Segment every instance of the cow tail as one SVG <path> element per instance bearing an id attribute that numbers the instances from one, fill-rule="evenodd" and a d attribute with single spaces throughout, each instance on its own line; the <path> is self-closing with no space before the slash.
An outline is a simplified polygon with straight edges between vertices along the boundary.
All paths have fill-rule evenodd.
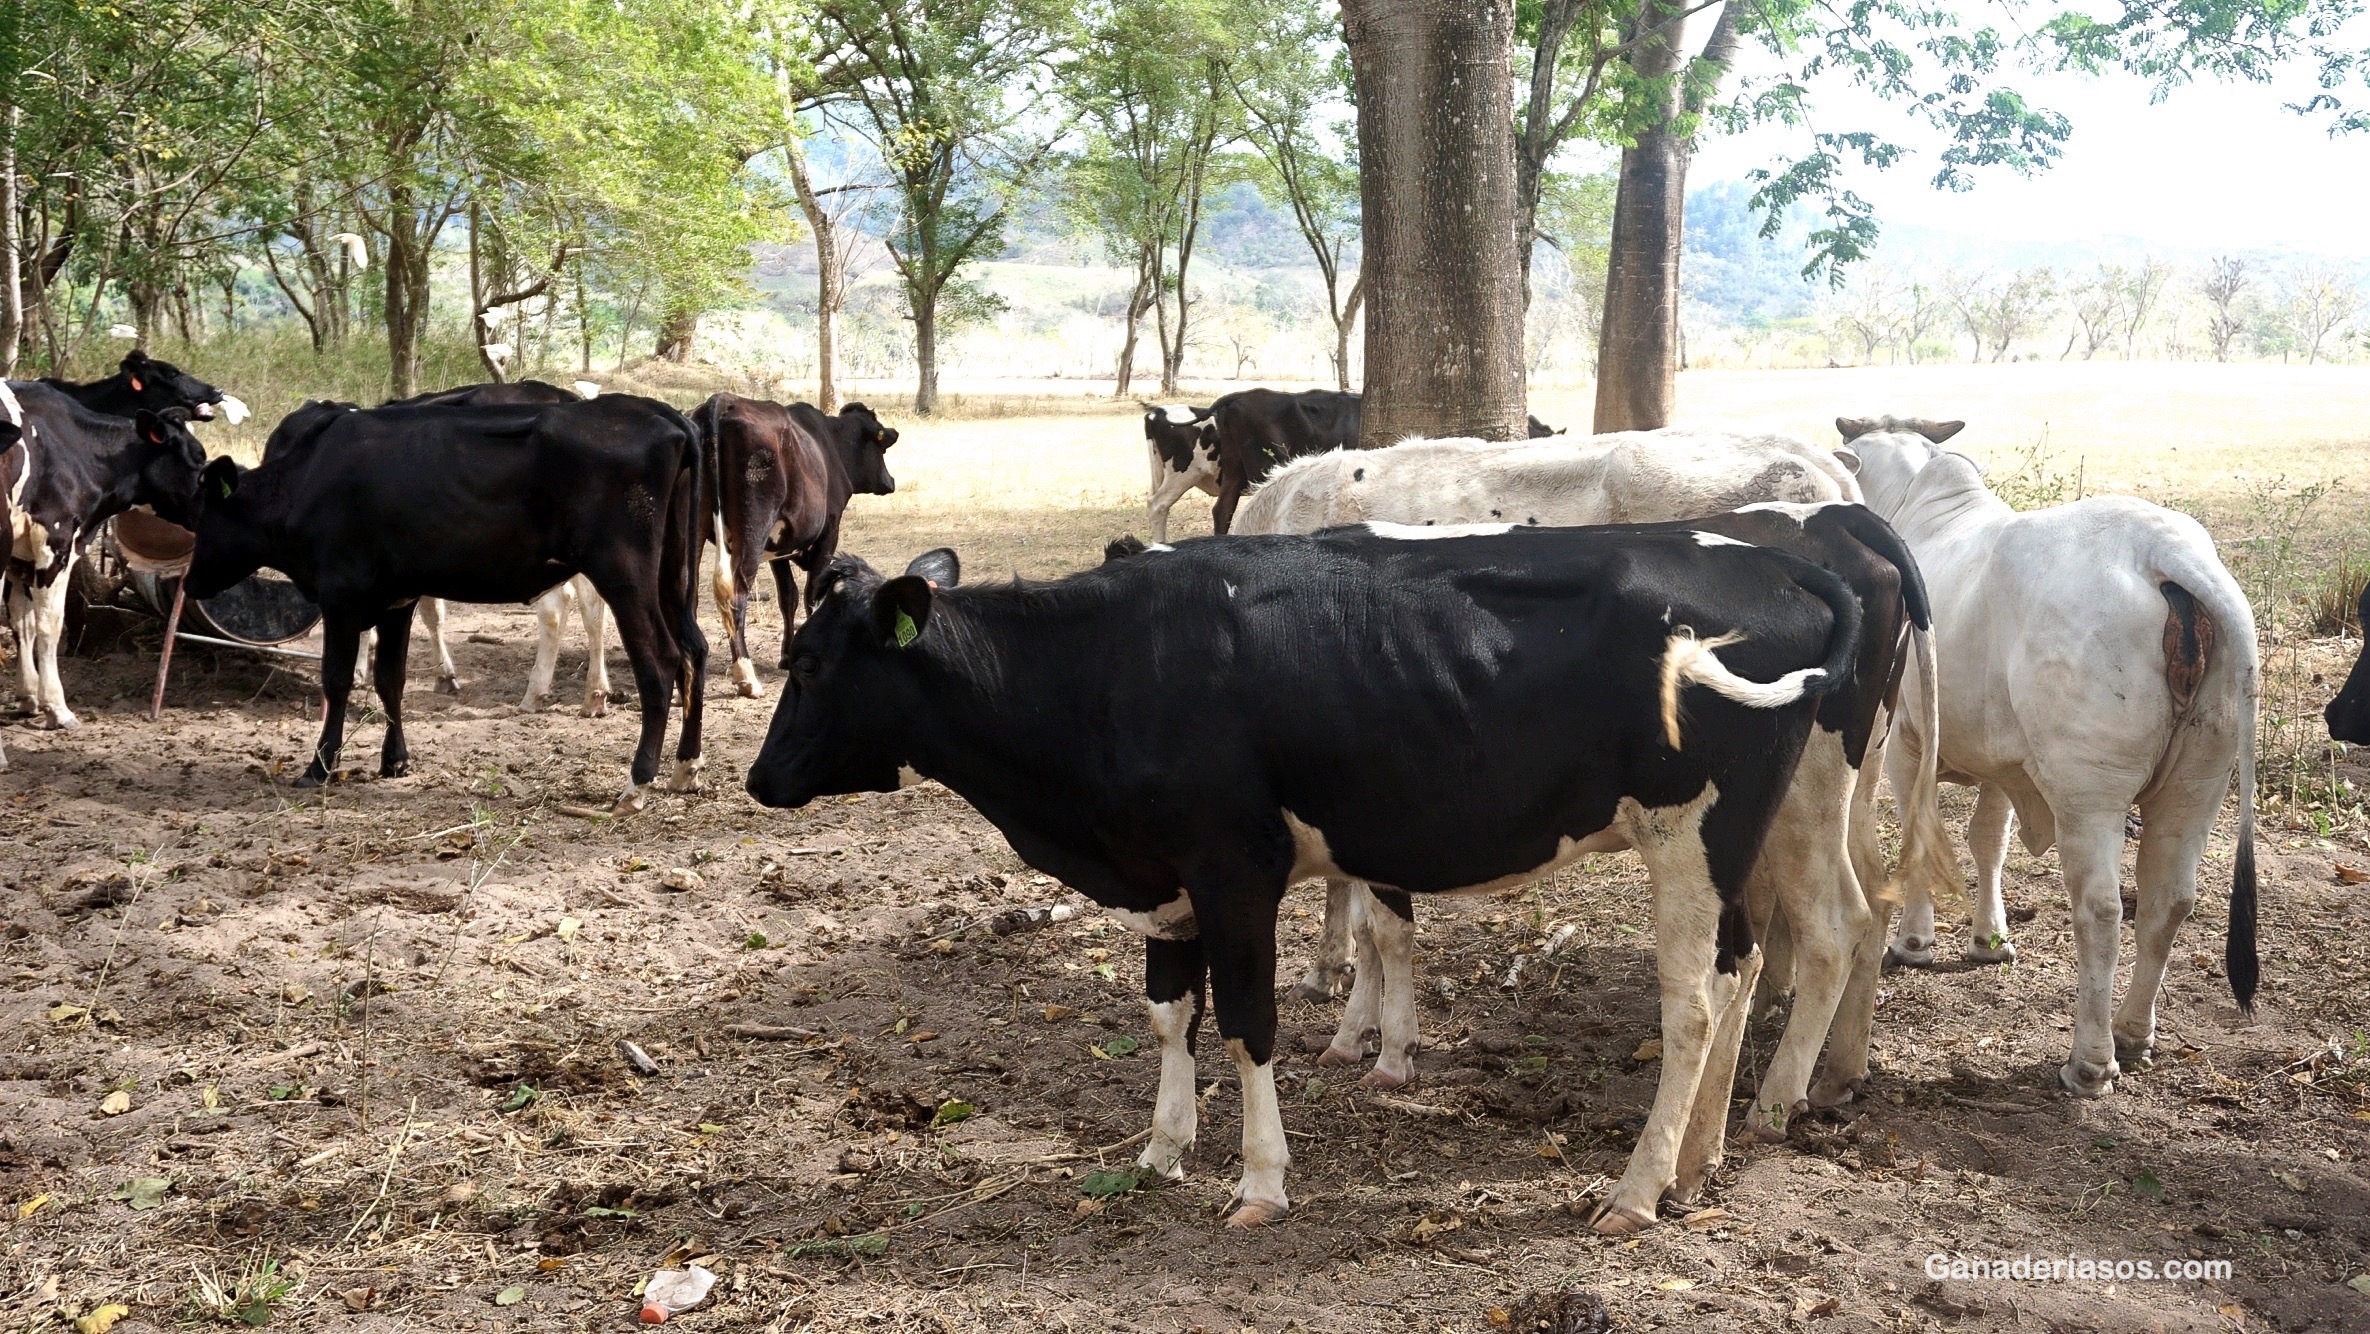
<path id="1" fill-rule="evenodd" d="M 1826 507 L 1820 513 L 1833 515 L 1846 533 L 1896 567 L 1901 577 L 1901 590 L 1905 608 L 1914 627 L 1922 631 L 1931 628 L 1930 604 L 1920 568 L 1906 543 L 1886 521 L 1864 505 L 1847 504 Z"/>
<path id="2" fill-rule="evenodd" d="M 1660 706 L 1665 740 L 1673 751 L 1681 749 L 1679 697 L 1683 685 L 1701 685 L 1738 704 L 1763 709 L 1784 708 L 1804 698 L 1830 693 L 1852 679 L 1863 612 L 1856 594 L 1841 579 L 1825 569 L 1793 556 L 1772 552 L 1789 565 L 1794 584 L 1826 603 L 1833 616 L 1827 655 L 1820 665 L 1791 671 L 1772 682 L 1758 682 L 1736 675 L 1719 659 L 1715 650 L 1742 641 L 1743 635 L 1734 632 L 1699 640 L 1691 628 L 1680 625 L 1667 639 L 1661 665 Z"/>
<path id="3" fill-rule="evenodd" d="M 703 494 L 708 519 L 718 551 L 712 590 L 729 639 L 736 628 L 732 606 L 737 589 L 737 571 L 734 565 L 724 511 L 724 478 L 721 463 L 721 392 L 712 396 L 702 405 L 697 423 L 703 462 L 713 494 Z"/>
<path id="4" fill-rule="evenodd" d="M 2260 974 L 2257 933 L 2257 879 L 2255 849 L 2257 777 L 2257 732 L 2261 690 L 2260 669 L 2252 608 L 2222 565 L 2184 545 L 2160 552 L 2156 570 L 2167 603 L 2166 668 L 2177 717 L 2194 707 L 2212 672 L 2211 657 L 2226 657 L 2235 676 L 2239 731 L 2237 766 L 2239 821 L 2225 948 L 2226 977 L 2240 1012 L 2251 1017 Z"/>
<path id="5" fill-rule="evenodd" d="M 704 659 L 707 644 L 698 622 L 700 568 L 708 526 L 701 509 L 706 499 L 703 459 L 710 447 L 705 435 L 692 420 L 670 409 L 683 430 L 687 446 L 679 459 L 679 476 L 688 489 L 679 531 L 676 527 L 677 508 L 671 503 L 668 508 L 669 546 L 680 550 L 683 563 L 682 601 L 679 610 L 678 637 L 684 652 L 683 683 L 685 706 L 689 710 L 694 676 L 692 658 L 694 650 Z"/>
<path id="6" fill-rule="evenodd" d="M 1895 793 L 1903 832 L 1901 855 L 1894 874 L 1877 894 L 1881 902 L 1898 903 L 1905 899 L 1905 888 L 1919 884 L 1935 903 L 1950 905 L 1960 904 L 1965 894 L 1963 873 L 1941 819 L 1938 802 L 1939 706 L 1937 665 L 1930 628 L 1914 625 L 1911 630 L 1916 666 L 1916 702 L 1920 750 L 1908 793 Z"/>

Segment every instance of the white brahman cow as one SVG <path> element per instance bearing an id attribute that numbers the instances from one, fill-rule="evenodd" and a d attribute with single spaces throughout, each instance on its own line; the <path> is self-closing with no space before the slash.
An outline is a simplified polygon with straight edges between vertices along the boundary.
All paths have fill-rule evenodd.
<path id="1" fill-rule="evenodd" d="M 2011 960 L 2000 881 L 2011 827 L 2035 855 L 2057 845 L 2070 900 L 2080 968 L 2071 1056 L 2058 1073 L 2063 1086 L 2084 1097 L 2107 1094 L 2124 1068 L 2149 1068 L 2156 1031 L 2155 1008 L 2175 933 L 2194 907 L 2199 861 L 2236 768 L 2241 803 L 2225 965 L 2239 1007 L 2249 1011 L 2257 978 L 2253 841 L 2258 660 L 2252 611 L 2203 528 L 2188 516 L 2130 497 L 2099 497 L 2020 514 L 1991 493 L 1971 459 L 1940 448 L 1964 423 L 1889 418 L 1837 420 L 1868 502 L 1906 538 L 1933 592 L 1936 654 L 1942 663 L 1938 760 L 1942 780 L 1980 788 L 1968 838 L 1978 869 L 1970 959 Z M 2110 1018 L 2122 920 L 2118 864 L 2133 806 L 2144 816 L 2137 857 L 2137 957 L 2128 992 Z M 1823 1083 L 1863 1077 L 1875 981 L 1860 978 L 1844 1007 Z M 1933 903 L 1912 887 L 1892 953 L 1905 963 L 1930 963 L 1934 941 Z M 1933 729 L 1909 717 L 1889 760 L 1895 781 L 1932 746 Z"/>
<path id="2" fill-rule="evenodd" d="M 1419 440 L 1371 451 L 1337 451 L 1289 462 L 1248 498 L 1236 520 L 1236 533 L 1304 532 L 1364 521 L 1443 526 L 1491 522 L 1564 526 L 1704 518 L 1739 509 L 1775 509 L 1801 523 L 1824 504 L 1861 499 L 1854 478 L 1837 454 L 1783 437 L 1666 430 L 1523 442 Z M 1875 971 L 1884 936 L 1867 898 L 1886 882 L 1873 802 L 1885 725 L 1879 720 L 1857 751 L 1835 730 L 1814 730 L 1748 885 L 1758 934 L 1772 945 L 1766 973 L 1795 975 L 1796 1004 L 1745 1125 L 1746 1134 L 1782 1139 L 1786 1123 L 1813 1100 L 1808 1085 L 1832 1018 L 1853 978 Z M 1313 999 L 1329 994 L 1354 939 L 1361 960 L 1339 1032 L 1320 1061 L 1333 1065 L 1363 1059 L 1368 1028 L 1381 1032 L 1381 1054 L 1366 1082 L 1390 1088 L 1413 1079 L 1416 1035 L 1411 923 L 1354 882 L 1329 882 L 1326 927 L 1315 966 L 1298 990 Z M 1933 803 L 1934 771 L 1928 765 L 1902 809 L 1926 816 L 1908 821 L 1903 877 L 1948 886 L 1958 879 Z M 1691 1129 L 1687 1156 L 1698 1165 L 1719 1160 L 1724 1125 Z M 1706 1077 L 1728 1078 L 1735 1047 L 1724 1043 L 1729 1060 Z M 1918 631 L 1915 649 L 1930 665 L 1928 636 Z M 1782 914 L 1784 929 L 1769 931 L 1773 913 Z"/>

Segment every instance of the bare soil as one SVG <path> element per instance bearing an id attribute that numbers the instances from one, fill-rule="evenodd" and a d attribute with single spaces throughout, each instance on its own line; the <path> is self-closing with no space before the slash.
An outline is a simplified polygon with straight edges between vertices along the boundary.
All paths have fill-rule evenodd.
<path id="1" fill-rule="evenodd" d="M 1003 936 L 982 925 L 1006 910 L 1064 900 L 959 799 L 934 785 L 768 813 L 739 790 L 774 703 L 711 696 L 709 789 L 620 822 L 562 810 L 608 806 L 632 743 L 633 713 L 519 715 L 533 622 L 522 608 L 455 609 L 463 694 L 432 695 L 416 644 L 409 711 L 414 775 L 292 791 L 315 731 L 314 677 L 237 654 L 184 650 L 163 721 L 144 719 L 157 627 L 67 665 L 79 733 L 6 732 L 12 767 L 0 783 L 0 1322 L 29 1330 L 121 1301 L 120 1332 L 250 1316 L 305 1329 L 617 1330 L 633 1322 L 637 1285 L 668 1261 L 697 1257 L 721 1279 L 691 1330 L 1475 1330 L 1589 1327 L 1565 1291 L 1595 1293 L 1620 1329 L 2358 1329 L 2369 1325 L 2370 1156 L 2369 888 L 2340 880 L 2370 849 L 2272 808 L 2262 850 L 2265 983 L 2256 1022 L 2240 1026 L 2219 967 L 2231 845 L 2217 837 L 2166 993 L 2161 1062 L 2094 1103 L 2058 1091 L 2073 981 L 2070 929 L 2053 856 L 2011 858 L 2022 963 L 1889 977 L 1870 1096 L 1782 1145 L 1736 1149 L 1690 1218 L 1629 1241 L 1594 1237 L 1585 1217 L 1628 1153 L 1656 1079 L 1651 913 L 1634 859 L 1601 857 L 1514 898 L 1422 913 L 1423 1082 L 1387 1100 L 1314 1063 L 1334 1010 L 1289 1002 L 1282 1084 L 1295 1209 L 1282 1225 L 1243 1234 L 1219 1226 L 1240 1124 L 1229 1064 L 1205 1043 L 1203 1132 L 1184 1184 L 1096 1197 L 1149 1124 L 1154 1077 L 1135 940 L 1097 915 Z M 1119 509 L 867 522 L 859 509 L 850 546 L 896 559 L 951 536 L 979 574 L 1077 568 L 1137 517 Z M 2230 1260 L 2227 1281 L 1930 1281 L 1932 1255 Z M 1320 902 L 1302 893 L 1285 908 L 1286 959 L 1306 959 Z M 1509 961 L 1567 923 L 1577 934 L 1507 989 Z M 345 760 L 375 773 L 378 726 L 361 722 Z M 1777 1031 L 1755 1028 L 1738 1088 L 1749 1091 Z M 770 602 L 756 608 L 766 678 L 779 620 Z M 2343 672 L 2346 645 L 2310 653 L 2311 671 Z M 638 1044 L 660 1073 L 636 1075 L 619 1042 Z M 563 659 L 563 701 L 581 678 L 581 649 Z"/>

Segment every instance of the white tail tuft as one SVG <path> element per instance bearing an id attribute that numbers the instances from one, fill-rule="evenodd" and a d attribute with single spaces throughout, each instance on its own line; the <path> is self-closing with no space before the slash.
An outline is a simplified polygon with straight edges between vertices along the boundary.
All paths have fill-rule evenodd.
<path id="1" fill-rule="evenodd" d="M 1794 703 L 1804 695 L 1808 683 L 1826 675 L 1822 667 L 1798 669 L 1766 684 L 1735 675 L 1718 658 L 1714 650 L 1742 641 L 1743 635 L 1733 632 L 1699 641 L 1691 627 L 1678 626 L 1667 642 L 1661 670 L 1661 714 L 1666 741 L 1673 750 L 1680 750 L 1679 693 L 1684 684 L 1701 684 L 1733 702 L 1756 708 L 1778 708 Z"/>

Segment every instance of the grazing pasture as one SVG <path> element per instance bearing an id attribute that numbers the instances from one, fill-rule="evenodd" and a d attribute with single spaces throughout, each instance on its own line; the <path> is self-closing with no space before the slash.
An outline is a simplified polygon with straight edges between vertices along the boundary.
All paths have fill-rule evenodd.
<path id="1" fill-rule="evenodd" d="M 1682 376 L 1683 424 L 1786 431 L 1829 444 L 1832 416 L 1895 412 L 1969 419 L 1963 446 L 2020 505 L 2128 490 L 2204 519 L 2264 626 L 2263 985 L 2255 1024 L 2239 1027 L 2219 963 L 2235 823 L 2226 807 L 2168 977 L 2156 1066 L 2098 1102 L 2060 1093 L 2075 957 L 2055 858 L 2011 850 L 2006 898 L 2021 956 L 2011 967 L 1963 967 L 1948 912 L 1940 967 L 1885 978 L 1869 1097 L 1773 1146 L 1736 1145 L 1696 1211 L 1633 1239 L 1598 1239 L 1586 1222 L 1632 1147 L 1659 1073 L 1651 912 L 1637 860 L 1596 856 L 1509 897 L 1420 912 L 1424 1037 L 1413 1088 L 1379 1095 L 1316 1063 L 1338 1012 L 1287 999 L 1277 1076 L 1292 1161 L 1293 1212 L 1274 1228 L 1220 1228 L 1240 1120 L 1232 1066 L 1206 1028 L 1198 1074 L 1208 1110 L 1183 1183 L 1142 1188 L 1130 1172 L 1156 1087 L 1137 939 L 1096 911 L 999 935 L 1003 914 L 1073 899 L 1017 861 L 988 823 L 934 784 L 768 813 L 739 790 L 778 694 L 748 701 L 710 678 L 707 791 L 608 819 L 632 714 L 515 713 L 535 628 L 526 608 L 453 607 L 459 697 L 409 691 L 410 776 L 375 780 L 376 714 L 354 721 L 345 782 L 293 791 L 320 720 L 310 670 L 185 647 L 161 723 L 144 719 L 157 627 L 145 622 L 61 666 L 85 725 L 73 733 L 11 729 L 0 789 L 0 1320 L 17 1329 L 123 1301 L 122 1331 L 257 1314 L 296 1329 L 613 1329 L 632 1319 L 634 1288 L 670 1257 L 713 1256 L 719 1298 L 683 1319 L 692 1330 L 1516 1329 L 1560 1290 L 1593 1291 L 1623 1329 L 2359 1328 L 2370 1266 L 2370 884 L 2363 769 L 2316 738 L 2358 642 L 2312 624 L 2326 572 L 2370 543 L 2370 371 L 2338 368 L 2045 364 Z M 1077 570 L 1142 521 L 1147 469 L 1138 406 L 951 395 L 964 416 L 924 421 L 857 387 L 898 430 L 895 495 L 853 500 L 841 544 L 888 570 L 941 543 L 962 551 L 967 581 Z M 1928 1278 L 1935 1252 L 1975 1259 L 2229 1260 L 2227 1279 L 2018 1282 Z M 1280 984 L 1315 946 L 1320 894 L 1286 901 Z M 1541 389 L 1531 409 L 1554 426 L 1584 426 L 1587 394 Z M 1782 1013 L 1750 1030 L 1737 1087 L 1749 1091 L 1776 1044 Z M 1199 492 L 1176 508 L 1172 541 L 1208 531 Z M 753 604 L 751 641 L 772 644 L 781 608 Z M 572 701 L 582 650 L 570 644 L 557 696 Z M 1971 794 L 1945 789 L 1955 837 Z"/>

